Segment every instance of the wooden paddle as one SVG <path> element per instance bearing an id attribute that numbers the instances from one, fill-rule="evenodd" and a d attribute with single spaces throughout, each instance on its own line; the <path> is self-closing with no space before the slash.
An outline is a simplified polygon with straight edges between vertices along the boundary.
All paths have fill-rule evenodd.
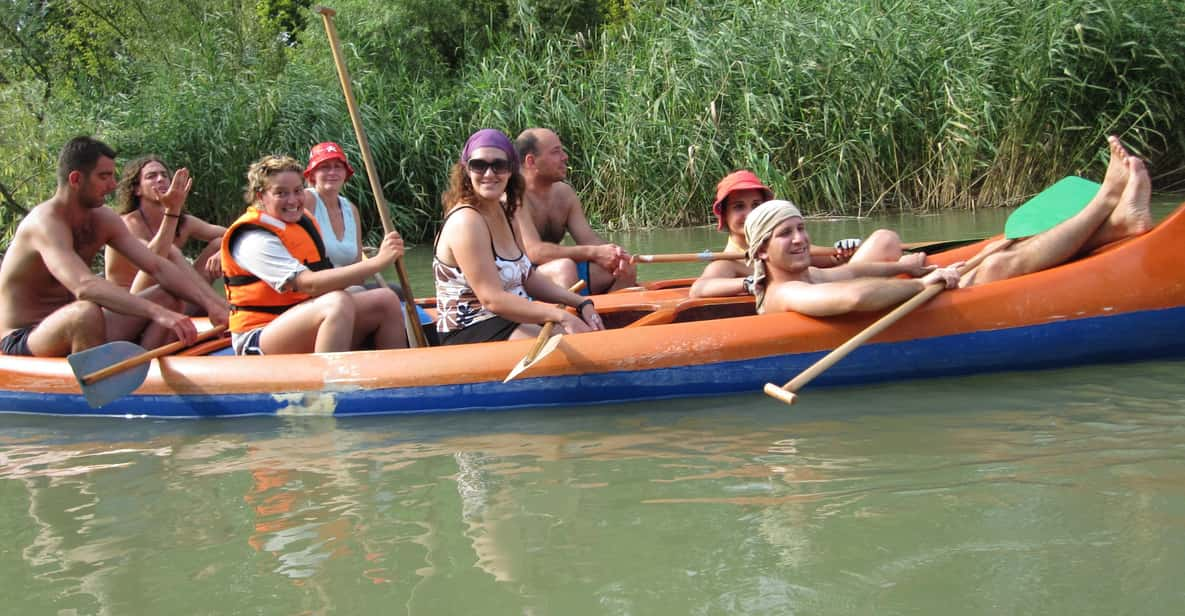
<path id="1" fill-rule="evenodd" d="M 630 261 L 634 263 L 681 263 L 708 262 L 722 260 L 744 260 L 746 257 L 744 253 L 736 252 L 713 252 L 709 250 L 696 253 L 679 253 L 640 255 L 633 255 Z M 984 238 L 965 238 L 963 239 L 902 243 L 903 250 L 915 251 L 940 252 L 983 240 Z"/>
<path id="2" fill-rule="evenodd" d="M 976 268 L 988 255 L 1005 248 L 1018 239 L 1038 234 L 1071 217 L 1088 204 L 1098 191 L 1099 184 L 1074 176 L 1070 176 L 1061 180 L 1032 198 L 1011 214 L 1006 222 L 1004 240 L 982 251 L 960 269 L 961 274 Z M 797 398 L 796 392 L 865 342 L 883 331 L 943 290 L 944 285 L 936 284 L 927 287 L 826 355 L 783 386 L 767 383 L 763 390 L 766 394 L 788 404 L 794 404 Z"/>
<path id="3" fill-rule="evenodd" d="M 133 391 L 143 383 L 149 369 L 148 363 L 153 359 L 183 350 L 187 345 L 181 341 L 170 343 L 149 351 L 138 345 L 127 341 L 115 341 L 69 355 L 67 359 L 90 407 L 98 408 Z M 195 340 L 195 344 L 220 335 L 226 331 L 226 326 L 222 325 L 200 333 Z"/>
<path id="4" fill-rule="evenodd" d="M 385 236 L 394 230 L 382 190 L 382 186 L 352 90 L 349 75 L 341 51 L 340 44 L 332 18 L 336 15 L 335 10 L 318 5 L 314 10 L 321 15 L 347 106 L 367 173 L 368 178 L 379 213 Z M 414 297 L 402 259 L 398 258 L 394 263 L 397 276 L 407 298 Z M 429 346 L 421 327 L 410 328 L 409 347 L 424 347 Z M 405 323 L 418 323 L 419 319 L 412 302 L 407 300 L 404 304 L 405 312 Z"/>
<path id="5" fill-rule="evenodd" d="M 556 323 L 552 321 L 548 321 L 542 327 L 533 345 L 526 355 L 515 365 L 504 379 L 503 383 L 509 382 L 537 362 L 551 353 L 558 345 L 563 334 L 550 335 Z M 585 285 L 585 280 L 579 280 L 568 289 L 572 292 L 579 292 Z M 563 308 L 563 304 L 558 306 Z"/>

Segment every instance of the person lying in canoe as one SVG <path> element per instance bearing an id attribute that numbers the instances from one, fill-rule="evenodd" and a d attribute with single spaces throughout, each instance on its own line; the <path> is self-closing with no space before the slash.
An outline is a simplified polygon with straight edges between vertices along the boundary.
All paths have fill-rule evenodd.
<path id="1" fill-rule="evenodd" d="M 748 247 L 744 227 L 746 218 L 752 210 L 762 203 L 774 199 L 774 193 L 751 171 L 739 170 L 724 177 L 718 184 L 713 210 L 716 216 L 719 230 L 726 230 L 730 236 L 724 252 L 744 253 Z M 885 229 L 878 229 L 862 242 L 858 239 L 839 240 L 834 247 L 810 246 L 811 264 L 815 267 L 824 268 L 849 263 L 901 262 L 902 272 L 918 268 L 925 259 L 925 254 L 902 255 L 902 245 L 898 233 Z M 714 297 L 753 294 L 753 269 L 741 261 L 719 260 L 708 264 L 689 290 L 692 297 Z"/>
<path id="2" fill-rule="evenodd" d="M 538 267 L 541 273 L 563 288 L 569 288 L 580 279 L 586 281 L 581 295 L 599 294 L 636 285 L 636 268 L 631 262 L 630 255 L 621 246 L 607 242 L 591 227 L 584 213 L 581 202 L 573 188 L 566 181 L 568 156 L 560 139 L 554 131 L 544 128 L 531 128 L 522 132 L 515 141 L 525 185 L 522 208 L 525 213 L 518 228 L 527 255 Z M 576 245 L 560 244 L 569 233 Z"/>
<path id="3" fill-rule="evenodd" d="M 518 169 L 518 156 L 508 137 L 496 129 L 482 129 L 470 136 L 450 174 L 449 187 L 443 195 L 444 221 L 434 249 L 433 267 L 439 317 L 436 325 L 443 345 L 536 337 L 545 321 L 555 322 L 568 334 L 604 329 L 601 320 L 590 300 L 557 285 L 533 267 L 515 230 L 517 216 L 524 216 L 520 207 L 525 182 Z M 557 303 L 576 308 L 576 315 L 557 307 Z"/>
<path id="4" fill-rule="evenodd" d="M 117 198 L 121 217 L 127 228 L 153 252 L 168 259 L 182 268 L 194 268 L 208 284 L 221 275 L 221 260 L 218 253 L 225 228 L 183 212 L 192 179 L 178 185 L 178 190 L 169 191 L 174 175 L 159 157 L 151 155 L 132 160 L 124 166 L 118 183 Z M 107 279 L 136 293 L 156 283 L 150 276 L 144 275 L 128 260 L 109 245 L 105 251 L 105 275 Z M 183 255 L 181 250 L 191 239 L 206 243 L 192 265 Z M 188 176 L 188 170 L 182 169 L 177 172 Z"/>
<path id="5" fill-rule="evenodd" d="M 89 137 L 76 137 L 65 144 L 59 156 L 55 196 L 35 207 L 20 223 L 0 267 L 0 351 L 8 355 L 61 357 L 116 340 L 135 341 L 149 349 L 176 339 L 192 344 L 198 334 L 193 322 L 181 312 L 185 300 L 204 308 L 215 326 L 227 323 L 228 304 L 190 268 L 184 269 L 156 254 L 130 232 L 113 209 L 105 207 L 105 197 L 116 189 L 116 152 L 105 143 Z M 136 294 L 93 273 L 89 264 L 105 246 L 111 246 L 134 265 L 160 283 Z M 169 191 L 177 191 L 189 178 L 179 171 Z"/>
<path id="6" fill-rule="evenodd" d="M 250 166 L 247 176 L 247 211 L 233 223 L 223 238 L 222 254 L 227 296 L 233 308 L 229 322 L 235 354 L 246 355 L 349 351 L 364 348 L 390 349 L 408 346 L 400 303 L 388 287 L 353 293 L 344 291 L 383 269 L 403 254 L 403 241 L 396 231 L 385 236 L 375 257 L 335 269 L 327 257 L 316 222 L 306 215 L 302 206 L 304 187 L 301 164 L 288 156 L 266 156 Z"/>
<path id="7" fill-rule="evenodd" d="M 957 264 L 931 271 L 920 278 L 908 279 L 857 277 L 850 267 L 820 269 L 811 266 L 807 250 L 809 239 L 802 216 L 793 205 L 785 201 L 768 201 L 749 214 L 745 228 L 750 247 L 749 257 L 754 266 L 757 312 L 793 311 L 813 316 L 830 316 L 855 311 L 879 310 L 898 304 L 921 291 L 929 284 L 942 282 L 948 287 L 967 287 L 1035 272 L 1056 266 L 1108 243 L 1143 233 L 1151 229 L 1150 181 L 1142 160 L 1128 153 L 1116 137 L 1109 137 L 1111 159 L 1104 180 L 1095 197 L 1080 212 L 1043 233 L 1021 240 L 987 256 L 980 266 L 960 277 Z M 992 243 L 984 251 L 998 248 Z"/>

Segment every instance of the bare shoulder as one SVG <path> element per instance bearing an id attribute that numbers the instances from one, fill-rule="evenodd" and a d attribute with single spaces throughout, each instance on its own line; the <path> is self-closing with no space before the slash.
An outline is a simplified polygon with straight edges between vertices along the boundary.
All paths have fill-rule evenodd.
<path id="1" fill-rule="evenodd" d="M 561 181 L 553 184 L 548 195 L 551 207 L 557 209 L 561 209 L 566 213 L 573 211 L 573 210 L 582 211 L 582 205 L 578 195 L 571 185 L 566 182 Z"/>
<path id="2" fill-rule="evenodd" d="M 721 260 L 708 263 L 700 277 L 701 279 L 722 278 L 741 278 L 749 275 L 753 273 L 751 268 L 747 267 L 742 261 Z"/>
<path id="3" fill-rule="evenodd" d="M 151 233 L 144 221 L 138 210 L 120 215 L 120 219 L 133 235 L 143 240 L 147 241 L 151 239 Z"/>

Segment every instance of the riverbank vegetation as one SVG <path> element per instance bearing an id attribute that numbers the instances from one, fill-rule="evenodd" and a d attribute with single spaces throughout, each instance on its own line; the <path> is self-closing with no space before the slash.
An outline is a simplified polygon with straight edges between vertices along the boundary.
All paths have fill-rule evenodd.
<path id="1" fill-rule="evenodd" d="M 1171 188 L 1185 177 L 1185 54 L 1185 4 L 1175 0 L 896 0 L 744 0 L 695 2 L 623 0 L 336 0 L 336 22 L 393 219 L 405 236 L 429 238 L 439 218 L 439 197 L 451 163 L 469 132 L 490 125 L 512 134 L 534 125 L 554 127 L 570 147 L 572 180 L 597 225 L 611 227 L 704 224 L 718 177 L 738 167 L 751 168 L 808 212 L 857 215 L 884 208 L 920 209 L 1012 205 L 1066 174 L 1102 175 L 1104 133 L 1117 132 L 1152 164 L 1157 189 Z M 312 143 L 333 139 L 345 145 L 359 174 L 345 193 L 362 205 L 372 235 L 380 229 L 320 18 L 305 0 L 90 0 L 70 2 L 18 0 L 0 4 L 0 195 L 5 238 L 26 209 L 52 194 L 56 149 L 74 134 L 97 134 L 129 157 L 155 151 L 197 178 L 189 208 L 202 217 L 226 224 L 241 211 L 245 166 L 264 153 L 281 152 L 303 159 Z"/>

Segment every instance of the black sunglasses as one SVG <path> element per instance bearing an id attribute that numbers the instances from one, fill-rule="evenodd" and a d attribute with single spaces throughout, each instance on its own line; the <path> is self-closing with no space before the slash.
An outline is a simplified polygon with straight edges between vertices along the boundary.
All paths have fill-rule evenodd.
<path id="1" fill-rule="evenodd" d="M 484 175 L 487 171 L 492 169 L 496 175 L 501 175 L 510 172 L 511 168 L 510 161 L 506 159 L 487 160 L 474 158 L 467 161 L 467 167 L 469 171 L 478 175 Z"/>

